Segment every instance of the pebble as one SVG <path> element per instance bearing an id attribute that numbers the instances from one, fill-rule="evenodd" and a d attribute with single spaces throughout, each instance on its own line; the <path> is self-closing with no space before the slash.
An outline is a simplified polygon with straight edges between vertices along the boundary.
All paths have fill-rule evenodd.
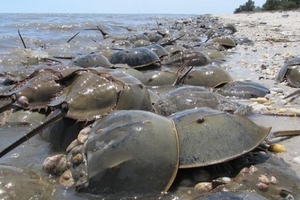
<path id="1" fill-rule="evenodd" d="M 293 159 L 294 164 L 295 163 L 300 164 L 300 156 L 296 157 Z"/>
<path id="2" fill-rule="evenodd" d="M 284 146 L 280 144 L 271 144 L 268 148 L 269 151 L 272 152 L 277 153 L 281 153 L 286 152 L 286 150 Z"/>
<path id="3" fill-rule="evenodd" d="M 253 110 L 252 109 L 253 113 L 261 114 L 264 114 L 268 112 L 268 110 L 266 106 L 262 104 L 260 104 L 256 102 L 255 103 L 248 105 L 251 106 Z"/>
<path id="4" fill-rule="evenodd" d="M 278 181 L 277 181 L 276 177 L 272 176 L 271 176 L 269 180 L 271 181 L 268 181 L 272 184 L 276 185 Z"/>
<path id="5" fill-rule="evenodd" d="M 268 184 L 262 183 L 261 182 L 257 184 L 257 188 L 261 191 L 265 192 L 268 191 L 269 187 Z"/>
<path id="6" fill-rule="evenodd" d="M 264 97 L 259 97 L 257 98 L 251 98 L 250 100 L 254 102 L 261 103 L 262 104 L 268 102 L 269 100 Z"/>

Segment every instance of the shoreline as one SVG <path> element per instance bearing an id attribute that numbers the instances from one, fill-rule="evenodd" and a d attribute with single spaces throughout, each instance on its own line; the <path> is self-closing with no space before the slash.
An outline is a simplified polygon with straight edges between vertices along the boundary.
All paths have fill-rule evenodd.
<path id="1" fill-rule="evenodd" d="M 229 66 L 232 65 L 240 67 L 244 67 L 248 69 L 259 73 L 266 80 L 253 80 L 263 84 L 269 88 L 277 87 L 282 89 L 283 93 L 271 95 L 270 98 L 282 105 L 283 97 L 298 89 L 289 86 L 285 83 L 276 84 L 274 80 L 278 71 L 284 63 L 286 61 L 291 58 L 300 56 L 300 11 L 283 11 L 279 12 L 263 12 L 247 13 L 216 15 L 211 15 L 223 23 L 232 23 L 236 26 L 237 31 L 234 35 L 238 38 L 246 37 L 253 41 L 253 45 L 249 46 L 239 45 L 236 50 L 241 53 L 239 59 L 233 61 L 229 61 Z M 300 136 L 295 136 L 278 143 L 281 144 L 286 148 L 287 152 L 283 153 L 272 153 L 287 162 L 300 178 L 300 149 L 297 147 L 300 142 Z M 272 126 L 272 131 L 283 130 L 300 130 L 300 117 L 294 117 L 290 118 L 270 117 L 265 116 L 254 121 L 261 125 L 267 125 Z M 300 109 L 300 101 L 299 98 L 291 104 Z M 273 126 L 274 122 L 278 123 Z"/>

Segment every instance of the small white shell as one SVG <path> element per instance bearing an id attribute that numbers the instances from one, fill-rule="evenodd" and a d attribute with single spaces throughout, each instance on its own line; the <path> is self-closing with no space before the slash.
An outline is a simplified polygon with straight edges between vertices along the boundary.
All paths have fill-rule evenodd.
<path id="1" fill-rule="evenodd" d="M 77 139 L 80 144 L 84 144 L 86 140 L 87 140 L 89 135 L 91 132 L 91 128 L 92 127 L 88 126 L 86 127 L 80 131 L 80 133 L 78 135 Z"/>
<path id="2" fill-rule="evenodd" d="M 269 182 L 270 182 L 268 177 L 264 175 L 260 175 L 258 178 L 261 183 L 269 184 Z"/>
<path id="3" fill-rule="evenodd" d="M 276 177 L 272 176 L 269 178 L 269 181 L 270 183 L 275 185 L 275 183 L 276 185 L 278 181 L 277 181 Z"/>
<path id="4" fill-rule="evenodd" d="M 258 170 L 258 168 L 252 165 L 249 167 L 249 172 L 252 173 L 252 174 L 257 172 Z"/>
<path id="5" fill-rule="evenodd" d="M 294 162 L 298 164 L 300 164 L 300 156 L 296 157 L 293 159 L 293 163 Z"/>
<path id="6" fill-rule="evenodd" d="M 244 174 L 248 174 L 249 172 L 249 168 L 245 167 L 240 171 L 240 172 Z"/>

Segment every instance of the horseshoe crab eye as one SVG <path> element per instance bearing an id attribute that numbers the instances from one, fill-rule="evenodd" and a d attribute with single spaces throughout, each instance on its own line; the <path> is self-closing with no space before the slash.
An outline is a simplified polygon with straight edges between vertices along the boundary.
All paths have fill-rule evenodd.
<path id="1" fill-rule="evenodd" d="M 63 102 L 61 105 L 61 110 L 64 112 L 68 112 L 69 106 L 68 108 L 68 103 L 67 102 Z"/>
<path id="2" fill-rule="evenodd" d="M 197 123 L 199 123 L 199 124 L 204 122 L 206 120 L 202 117 L 201 117 L 197 119 Z"/>

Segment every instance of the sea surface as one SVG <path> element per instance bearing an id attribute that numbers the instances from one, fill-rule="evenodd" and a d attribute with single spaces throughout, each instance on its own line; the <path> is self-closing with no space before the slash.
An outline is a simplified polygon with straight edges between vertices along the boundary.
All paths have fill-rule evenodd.
<path id="1" fill-rule="evenodd" d="M 158 23 L 171 24 L 178 20 L 185 19 L 196 16 L 194 15 L 154 15 L 135 14 L 131 15 L 127 14 L 0 14 L 1 19 L 0 28 L 0 70 L 10 66 L 15 67 L 21 64 L 24 57 L 29 56 L 44 58 L 55 56 L 75 56 L 79 54 L 89 53 L 97 50 L 103 41 L 103 37 L 99 30 L 97 30 L 97 26 L 105 29 L 109 34 L 128 35 L 129 33 L 128 29 L 132 29 L 136 32 L 142 32 L 156 28 Z M 26 46 L 26 51 L 19 36 L 18 31 L 20 32 Z M 79 33 L 71 42 L 66 42 L 79 32 Z"/>

